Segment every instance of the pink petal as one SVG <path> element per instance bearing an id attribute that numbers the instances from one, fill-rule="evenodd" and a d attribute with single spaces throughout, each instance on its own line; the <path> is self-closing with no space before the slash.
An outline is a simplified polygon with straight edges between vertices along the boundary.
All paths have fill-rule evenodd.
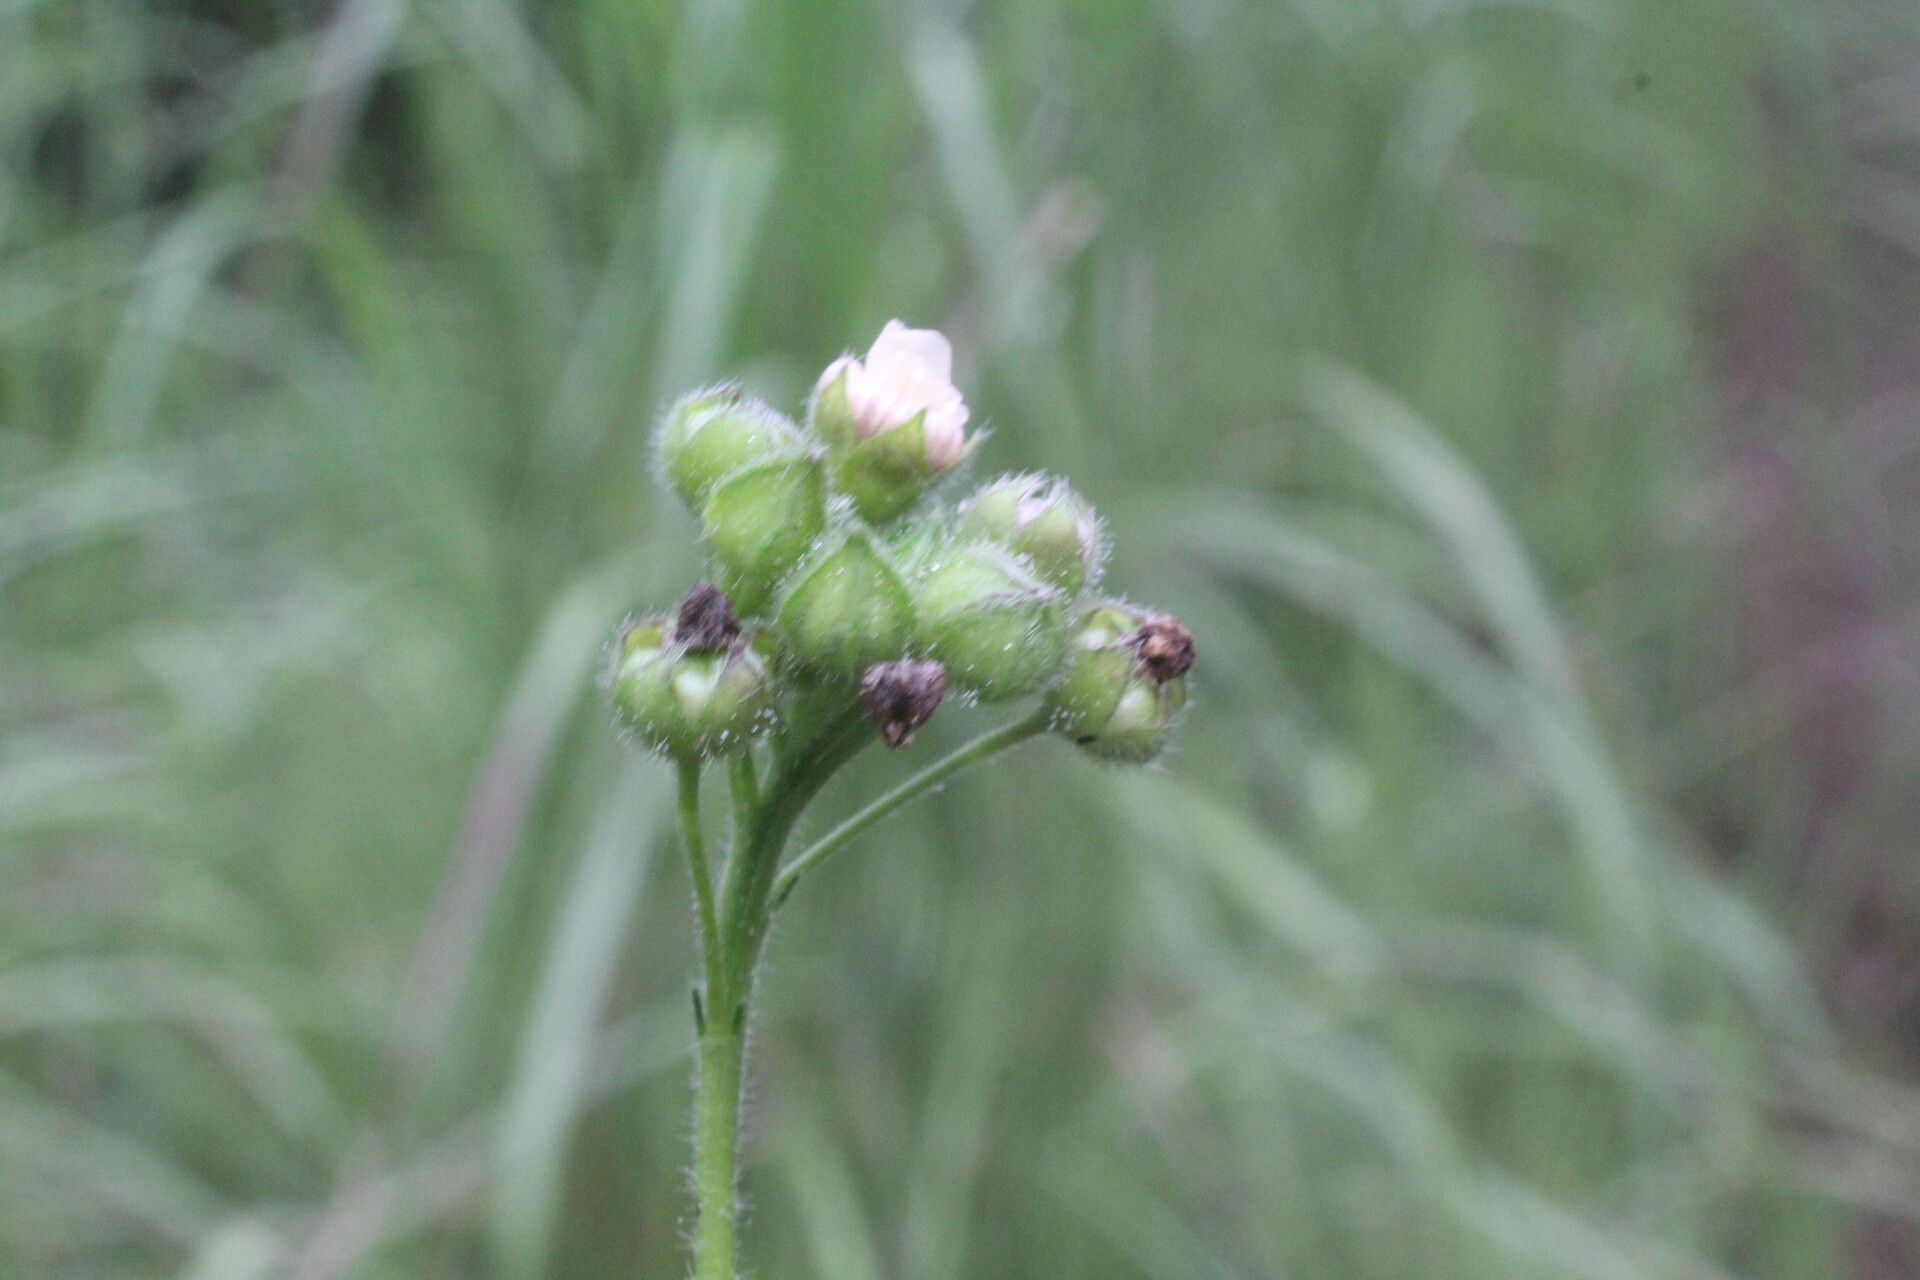
<path id="1" fill-rule="evenodd" d="M 869 351 L 867 363 L 890 366 L 904 364 L 918 368 L 927 376 L 943 383 L 951 381 L 952 349 L 948 339 L 937 330 L 909 328 L 897 319 L 888 322 Z"/>

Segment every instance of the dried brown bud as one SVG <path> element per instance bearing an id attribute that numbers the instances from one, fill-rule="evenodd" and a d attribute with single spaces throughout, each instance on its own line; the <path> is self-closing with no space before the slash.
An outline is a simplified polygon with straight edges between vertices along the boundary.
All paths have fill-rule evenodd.
<path id="1" fill-rule="evenodd" d="M 740 626 L 727 595 L 710 583 L 701 581 L 686 594 L 679 607 L 674 628 L 674 639 L 690 652 L 699 653 L 719 652 L 730 647 L 740 634 Z"/>
<path id="2" fill-rule="evenodd" d="M 899 748 L 910 744 L 917 730 L 931 718 L 944 696 L 946 679 L 944 667 L 937 661 L 900 660 L 872 666 L 864 673 L 860 688 L 860 700 L 890 748 Z"/>
<path id="3" fill-rule="evenodd" d="M 1195 648 L 1191 633 L 1179 620 L 1169 615 L 1160 615 L 1148 621 L 1123 641 L 1133 651 L 1135 666 L 1141 675 L 1158 685 L 1163 685 L 1186 674 L 1195 662 Z"/>

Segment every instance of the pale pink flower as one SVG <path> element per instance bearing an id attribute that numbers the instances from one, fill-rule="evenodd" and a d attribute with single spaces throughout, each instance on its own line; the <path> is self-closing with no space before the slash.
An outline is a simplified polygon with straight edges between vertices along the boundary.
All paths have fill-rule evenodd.
<path id="1" fill-rule="evenodd" d="M 959 390 L 953 384 L 951 343 L 939 331 L 912 329 L 895 319 L 887 323 L 863 360 L 845 355 L 828 367 L 819 382 L 823 388 L 844 374 L 848 407 L 857 439 L 867 439 L 898 427 L 924 412 L 923 436 L 928 470 L 937 472 L 953 466 L 965 455 L 968 410 Z"/>

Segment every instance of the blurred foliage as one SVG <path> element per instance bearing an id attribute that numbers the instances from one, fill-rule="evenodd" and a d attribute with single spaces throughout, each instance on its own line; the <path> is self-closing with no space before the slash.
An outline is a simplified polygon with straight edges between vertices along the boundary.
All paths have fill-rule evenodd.
<path id="1" fill-rule="evenodd" d="M 752 1102 L 751 1256 L 761 1277 L 1898 1277 L 1920 1270 L 1918 917 L 1920 485 L 1920 16 L 1891 0 L 1089 0 L 889 5 L 829 0 L 0 0 L 0 1275 L 28 1277 L 659 1277 L 678 1268 L 692 956 L 661 768 L 619 750 L 593 681 L 622 613 L 672 599 L 693 574 L 689 523 L 648 484 L 647 424 L 671 393 L 724 374 L 791 403 L 825 362 L 896 315 L 953 333 L 992 467 L 1066 470 L 1124 533 L 1114 583 L 1183 615 L 1202 638 L 1201 696 L 1178 758 L 1142 776 L 1040 749 L 937 794 L 796 897 L 778 938 Z M 943 712 L 916 750 L 930 756 L 986 718 Z M 828 810 L 907 767 L 873 758 Z"/>

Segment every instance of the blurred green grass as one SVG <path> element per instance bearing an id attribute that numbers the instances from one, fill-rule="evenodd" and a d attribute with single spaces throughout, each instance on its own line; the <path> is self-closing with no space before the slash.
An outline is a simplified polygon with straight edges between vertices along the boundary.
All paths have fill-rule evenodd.
<path id="1" fill-rule="evenodd" d="M 826 361 L 897 315 L 953 333 L 993 467 L 1067 470 L 1117 527 L 1116 587 L 1179 612 L 1203 638 L 1203 691 L 1177 758 L 1142 776 L 1043 751 L 947 788 L 797 896 L 776 942 L 750 1115 L 753 1274 L 772 1277 L 1902 1277 L 1920 1262 L 1914 833 L 1916 462 L 1920 19 L 1905 5 L 1674 0 L 1092 0 L 891 6 L 840 0 L 15 0 L 0 4 L 0 1215 L 0 1276 L 621 1277 L 677 1274 L 691 950 L 657 767 L 620 752 L 592 685 L 606 635 L 626 610 L 670 599 L 693 573 L 689 523 L 650 487 L 645 428 L 667 395 L 724 374 L 791 403 Z M 830 799 L 840 808 L 903 766 L 873 759 Z M 943 713 L 928 750 L 971 727 Z"/>

